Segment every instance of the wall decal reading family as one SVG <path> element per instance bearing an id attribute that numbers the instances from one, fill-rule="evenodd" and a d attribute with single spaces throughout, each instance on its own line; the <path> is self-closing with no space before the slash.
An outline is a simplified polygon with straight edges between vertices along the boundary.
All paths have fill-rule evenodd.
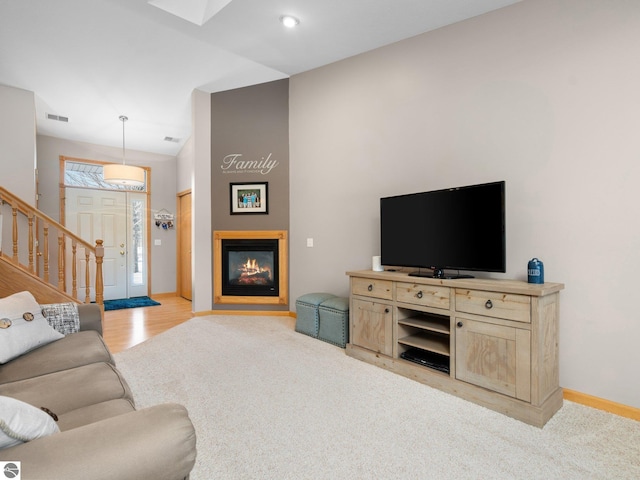
<path id="1" fill-rule="evenodd" d="M 259 160 L 242 160 L 241 158 L 243 154 L 234 153 L 225 156 L 222 160 L 221 168 L 224 174 L 239 173 L 260 173 L 265 175 L 278 166 L 279 162 L 272 158 L 272 153 L 269 153 L 267 157 L 263 157 Z"/>

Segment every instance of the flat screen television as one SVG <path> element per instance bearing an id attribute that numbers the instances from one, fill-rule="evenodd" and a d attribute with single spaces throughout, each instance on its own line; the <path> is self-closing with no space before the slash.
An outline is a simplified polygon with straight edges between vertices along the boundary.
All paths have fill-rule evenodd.
<path id="1" fill-rule="evenodd" d="M 415 267 L 419 269 L 409 275 L 449 278 L 472 277 L 459 271 L 506 272 L 505 197 L 505 181 L 380 198 L 381 240 L 381 261 L 384 266 Z M 457 273 L 445 273 L 445 269 L 458 271 Z"/>

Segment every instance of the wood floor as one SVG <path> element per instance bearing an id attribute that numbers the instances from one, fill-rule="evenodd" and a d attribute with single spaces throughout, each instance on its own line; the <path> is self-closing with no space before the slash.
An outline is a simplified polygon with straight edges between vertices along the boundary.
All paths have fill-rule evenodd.
<path id="1" fill-rule="evenodd" d="M 162 296 L 153 298 L 162 304 L 158 306 L 146 307 L 108 311 L 104 312 L 103 323 L 103 336 L 107 345 L 112 353 L 117 353 L 129 348 L 188 320 L 192 317 L 192 303 L 184 298 L 175 296 Z"/>

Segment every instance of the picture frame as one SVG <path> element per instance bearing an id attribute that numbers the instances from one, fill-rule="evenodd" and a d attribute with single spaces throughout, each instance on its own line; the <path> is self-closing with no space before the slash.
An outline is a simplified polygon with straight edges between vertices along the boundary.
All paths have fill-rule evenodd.
<path id="1" fill-rule="evenodd" d="M 230 183 L 230 215 L 263 214 L 268 214 L 268 182 L 259 183 L 253 182 L 245 182 L 241 183 Z"/>

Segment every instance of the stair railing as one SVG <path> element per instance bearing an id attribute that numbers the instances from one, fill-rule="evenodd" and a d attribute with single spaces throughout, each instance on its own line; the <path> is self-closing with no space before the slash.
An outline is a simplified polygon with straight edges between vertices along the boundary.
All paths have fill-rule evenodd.
<path id="1" fill-rule="evenodd" d="M 96 303 L 102 305 L 104 300 L 103 267 L 104 248 L 102 240 L 96 240 L 95 247 L 45 214 L 14 195 L 4 188 L 0 186 L 0 255 L 19 268 L 82 303 L 92 302 L 92 289 Z M 84 292 L 84 300 L 79 297 L 79 281 Z M 10 251 L 6 246 L 10 243 Z"/>

